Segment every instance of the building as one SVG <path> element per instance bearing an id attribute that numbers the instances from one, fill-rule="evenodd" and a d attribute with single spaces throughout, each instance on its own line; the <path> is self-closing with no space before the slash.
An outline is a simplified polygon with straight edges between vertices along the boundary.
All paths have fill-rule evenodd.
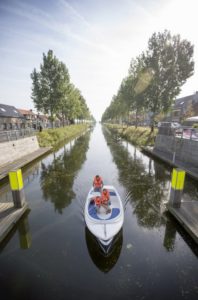
<path id="1" fill-rule="evenodd" d="M 198 115 L 198 93 L 196 90 L 196 93 L 188 96 L 176 99 L 172 111 L 172 117 L 171 115 L 172 121 L 178 122 L 181 122 L 188 117 L 195 116 L 193 115 Z"/>
<path id="2" fill-rule="evenodd" d="M 35 113 L 34 114 L 32 110 L 20 109 L 16 109 L 23 115 L 24 119 L 22 126 L 24 128 L 32 128 L 34 127 L 34 123 L 35 125 L 37 120 L 37 115 Z"/>
<path id="3" fill-rule="evenodd" d="M 37 117 L 37 129 L 38 127 L 38 126 L 42 126 L 42 128 L 49 128 L 50 126 L 50 124 L 49 119 L 47 115 L 38 114 Z"/>
<path id="4" fill-rule="evenodd" d="M 5 130 L 14 130 L 19 129 L 21 128 L 23 123 L 24 123 L 24 116 L 13 106 L 2 104 L 0 104 L 0 131 Z"/>

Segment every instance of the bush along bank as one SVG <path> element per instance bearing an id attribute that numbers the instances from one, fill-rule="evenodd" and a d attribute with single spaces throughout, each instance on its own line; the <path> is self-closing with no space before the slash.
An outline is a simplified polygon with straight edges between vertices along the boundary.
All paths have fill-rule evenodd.
<path id="1" fill-rule="evenodd" d="M 42 132 L 37 133 L 37 136 L 40 148 L 41 147 L 46 147 L 50 146 L 54 147 L 64 141 L 69 140 L 77 136 L 85 131 L 89 128 L 89 125 L 87 124 L 74 124 L 76 125 L 71 125 L 59 128 L 43 130 Z"/>
<path id="2" fill-rule="evenodd" d="M 109 130 L 114 132 L 118 134 L 119 136 L 137 146 L 141 147 L 150 146 L 154 146 L 155 140 L 156 134 L 157 136 L 158 129 L 154 129 L 154 132 L 151 132 L 149 127 L 140 127 L 130 126 L 113 124 L 105 124 L 109 129 Z"/>

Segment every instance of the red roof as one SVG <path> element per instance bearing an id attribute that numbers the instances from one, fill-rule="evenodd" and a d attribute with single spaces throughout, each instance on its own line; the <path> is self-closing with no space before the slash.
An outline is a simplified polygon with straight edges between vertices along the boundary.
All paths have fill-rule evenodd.
<path id="1" fill-rule="evenodd" d="M 32 110 L 21 109 L 17 109 L 21 114 L 26 115 L 35 115 L 32 111 Z"/>

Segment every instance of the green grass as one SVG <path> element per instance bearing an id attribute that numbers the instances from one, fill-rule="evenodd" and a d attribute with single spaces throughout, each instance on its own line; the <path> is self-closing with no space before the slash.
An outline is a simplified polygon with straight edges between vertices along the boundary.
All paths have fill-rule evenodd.
<path id="1" fill-rule="evenodd" d="M 40 148 L 41 147 L 45 147 L 50 146 L 54 147 L 58 144 L 65 140 L 70 139 L 78 135 L 84 131 L 88 128 L 88 125 L 86 124 L 78 124 L 74 125 L 71 125 L 59 128 L 43 130 L 43 131 L 38 133 L 37 136 Z"/>
<path id="2" fill-rule="evenodd" d="M 107 124 L 107 125 L 109 129 L 117 132 L 120 136 L 133 144 L 141 147 L 142 146 L 153 146 L 155 142 L 155 138 L 157 134 L 158 129 L 154 129 L 154 132 L 151 132 L 149 127 L 139 127 L 135 128 L 135 126 L 128 126 L 130 127 L 119 125 L 111 124 Z"/>

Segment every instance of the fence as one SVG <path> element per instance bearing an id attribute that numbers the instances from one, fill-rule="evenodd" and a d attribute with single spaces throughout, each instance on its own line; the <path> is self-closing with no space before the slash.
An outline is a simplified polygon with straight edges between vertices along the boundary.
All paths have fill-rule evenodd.
<path id="1" fill-rule="evenodd" d="M 30 136 L 35 135 L 37 131 L 31 128 L 27 128 L 29 129 L 14 130 L 6 131 L 0 131 L 0 142 L 4 142 L 16 140 L 24 138 Z"/>
<path id="2" fill-rule="evenodd" d="M 164 127 L 160 127 L 158 133 L 162 135 L 173 136 L 178 137 L 176 138 L 187 139 L 198 141 L 198 130 L 197 128 L 185 127 L 176 128 Z"/>

